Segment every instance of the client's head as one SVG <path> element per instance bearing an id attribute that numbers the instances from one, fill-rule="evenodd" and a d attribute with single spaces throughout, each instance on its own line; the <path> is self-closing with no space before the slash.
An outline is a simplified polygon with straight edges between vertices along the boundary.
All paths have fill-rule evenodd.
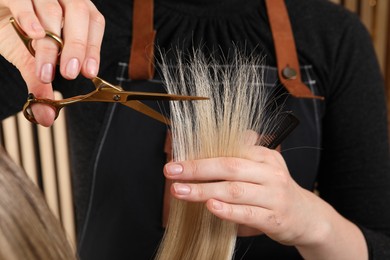
<path id="1" fill-rule="evenodd" d="M 74 251 L 70 245 L 62 228 L 59 222 L 49 209 L 40 191 L 19 166 L 14 163 L 6 153 L 2 147 L 0 147 L 0 249 L 0 259 L 76 259 Z"/>

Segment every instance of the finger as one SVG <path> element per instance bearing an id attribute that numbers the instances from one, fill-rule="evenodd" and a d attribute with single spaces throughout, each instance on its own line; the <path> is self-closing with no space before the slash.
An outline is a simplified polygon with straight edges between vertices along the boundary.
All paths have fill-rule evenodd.
<path id="1" fill-rule="evenodd" d="M 104 31 L 105 25 L 105 21 L 103 15 L 97 10 L 95 6 L 93 6 L 92 2 L 88 2 L 92 11 L 91 10 L 90 18 L 88 39 L 85 59 L 81 70 L 84 76 L 91 78 L 96 77 L 98 73 L 99 69 L 100 59 L 100 53 L 101 47 Z"/>
<path id="2" fill-rule="evenodd" d="M 64 0 L 60 1 L 64 9 L 65 15 L 63 35 L 64 33 L 64 46 L 61 58 L 60 71 L 63 76 L 68 79 L 75 79 L 81 71 L 81 65 L 84 61 L 87 45 L 89 26 L 89 19 L 90 15 L 89 8 L 85 0 Z"/>
<path id="3" fill-rule="evenodd" d="M 19 25 L 27 35 L 33 39 L 39 39 L 44 37 L 45 33 L 44 29 L 35 13 L 33 5 L 31 1 L 9 1 L 9 8 L 11 12 L 13 17 L 15 18 Z"/>
<path id="4" fill-rule="evenodd" d="M 27 85 L 29 93 L 33 93 L 36 97 L 53 99 L 54 97 L 52 87 L 52 85 L 50 84 L 41 83 L 34 73 L 34 64 L 30 64 L 30 66 L 26 66 L 21 69 L 21 73 Z M 46 127 L 52 125 L 55 119 L 55 111 L 49 106 L 44 105 L 40 104 L 34 104 L 31 108 L 35 118 L 39 124 Z M 34 63 L 32 57 L 28 63 Z"/>
<path id="5" fill-rule="evenodd" d="M 206 206 L 208 210 L 218 217 L 224 220 L 230 221 L 239 224 L 244 224 L 250 227 L 255 228 L 267 234 L 276 232 L 283 225 L 282 218 L 269 209 L 251 206 L 245 205 L 235 205 L 229 204 L 213 199 L 206 202 Z"/>
<path id="6" fill-rule="evenodd" d="M 240 181 L 254 183 L 265 184 L 274 179 L 276 174 L 280 174 L 281 169 L 268 164 L 256 162 L 246 159 L 231 157 L 219 157 L 221 158 L 204 159 L 171 163 L 166 164 L 164 168 L 164 173 L 167 178 L 175 180 L 217 181 L 221 180 Z"/>
<path id="7" fill-rule="evenodd" d="M 270 208 L 277 203 L 276 198 L 270 189 L 261 185 L 252 184 L 252 183 L 237 182 L 223 181 L 224 182 L 202 183 L 173 183 L 171 187 L 171 193 L 176 198 L 192 202 L 205 202 L 211 199 L 215 199 L 230 204 L 239 204 L 255 206 L 266 208 Z"/>
<path id="8" fill-rule="evenodd" d="M 42 39 L 36 41 L 35 47 L 36 55 L 35 53 L 36 63 L 36 76 L 44 83 L 49 83 L 53 80 L 58 56 L 59 48 L 58 44 L 52 39 L 46 37 Z M 62 15 L 63 13 L 62 8 L 59 3 L 55 0 L 35 0 L 34 5 L 37 15 L 43 27 L 48 31 L 60 36 L 61 35 Z"/>

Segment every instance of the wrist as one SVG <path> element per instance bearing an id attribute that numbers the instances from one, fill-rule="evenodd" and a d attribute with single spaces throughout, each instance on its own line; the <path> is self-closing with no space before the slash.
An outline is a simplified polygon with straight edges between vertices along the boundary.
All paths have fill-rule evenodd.
<path id="1" fill-rule="evenodd" d="M 305 212 L 311 212 L 307 218 L 310 220 L 303 224 L 302 233 L 295 238 L 294 245 L 297 247 L 316 247 L 320 246 L 330 239 L 332 239 L 331 237 L 334 232 L 335 228 L 334 224 L 335 222 L 334 218 L 337 216 L 341 217 L 334 209 L 333 207 L 313 193 L 305 190 L 307 196 L 305 197 L 309 200 L 307 204 L 315 206 L 309 209 L 311 210 Z"/>
<path id="2" fill-rule="evenodd" d="M 319 197 L 315 197 L 317 207 L 311 210 L 316 213 L 311 215 L 314 221 L 310 221 L 302 235 L 296 241 L 295 246 L 302 256 L 306 259 L 326 260 L 329 259 L 368 259 L 367 245 L 366 244 L 365 239 L 361 231 L 356 225 L 345 218 L 341 215 L 330 205 Z"/>

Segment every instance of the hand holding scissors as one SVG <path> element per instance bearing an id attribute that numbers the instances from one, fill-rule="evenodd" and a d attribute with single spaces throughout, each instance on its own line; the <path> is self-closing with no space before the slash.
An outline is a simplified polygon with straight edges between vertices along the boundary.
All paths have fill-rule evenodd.
<path id="1" fill-rule="evenodd" d="M 34 123 L 39 123 L 35 118 L 31 108 L 31 105 L 36 103 L 48 105 L 54 109 L 56 119 L 62 107 L 78 102 L 113 102 L 122 104 L 147 115 L 163 123 L 169 124 L 169 120 L 165 116 L 139 101 L 140 100 L 195 100 L 208 99 L 203 97 L 185 96 L 175 95 L 160 93 L 139 92 L 125 91 L 120 86 L 115 86 L 95 76 L 92 80 L 96 88 L 95 90 L 87 94 L 73 97 L 61 100 L 54 100 L 43 98 L 36 98 L 31 92 L 29 95 L 23 110 L 25 117 L 30 121 Z M 26 35 L 17 23 L 13 17 L 11 17 L 10 21 L 16 31 L 26 47 L 33 57 L 36 54 L 32 44 L 33 39 Z M 46 37 L 50 38 L 55 41 L 59 48 L 58 55 L 61 55 L 63 44 L 62 39 L 57 35 L 46 30 Z"/>
<path id="2" fill-rule="evenodd" d="M 37 123 L 36 119 L 31 111 L 31 105 L 35 103 L 49 105 L 55 110 L 55 119 L 59 114 L 60 110 L 64 107 L 71 104 L 79 102 L 101 102 L 120 103 L 144 114 L 165 124 L 170 124 L 170 120 L 160 113 L 140 101 L 141 100 L 165 100 L 169 101 L 178 100 L 204 100 L 209 98 L 190 96 L 184 96 L 160 93 L 142 92 L 124 91 L 121 87 L 113 85 L 97 77 L 92 80 L 96 88 L 95 90 L 87 94 L 73 97 L 61 100 L 56 100 L 37 98 L 31 93 L 29 94 L 28 99 L 24 107 L 23 111 L 26 118 L 33 123 Z"/>
<path id="3" fill-rule="evenodd" d="M 61 74 L 65 79 L 73 79 L 81 72 L 84 77 L 92 79 L 98 75 L 100 60 L 100 49 L 106 20 L 90 0 L 77 0 L 73 1 L 59 0 L 47 0 L 43 1 L 23 0 L 14 1 L 0 0 L 0 54 L 18 69 L 30 92 L 41 98 L 54 98 L 53 89 L 51 84 L 57 63 Z M 47 106 L 38 105 L 33 107 L 34 114 L 41 125 L 48 126 L 54 122 L 55 112 Z M 35 51 L 35 57 L 27 50 L 9 22 L 10 17 L 14 17 L 20 27 L 33 41 L 32 45 Z M 57 41 L 48 36 L 48 32 L 58 36 L 64 40 L 63 45 L 59 46 Z M 59 49 L 62 49 L 61 56 L 58 56 Z"/>

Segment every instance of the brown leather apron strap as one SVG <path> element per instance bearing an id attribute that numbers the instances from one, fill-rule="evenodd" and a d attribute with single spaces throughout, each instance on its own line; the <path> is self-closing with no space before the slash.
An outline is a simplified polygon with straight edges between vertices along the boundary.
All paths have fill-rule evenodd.
<path id="1" fill-rule="evenodd" d="M 279 79 L 292 96 L 300 98 L 316 98 L 323 99 L 323 97 L 315 96 L 307 86 L 302 82 L 297 52 L 291 25 L 287 9 L 284 0 L 266 0 L 266 4 L 268 16 L 273 38 L 276 55 Z"/>
<path id="2" fill-rule="evenodd" d="M 132 37 L 132 41 L 130 57 L 128 70 L 129 78 L 133 80 L 152 79 L 154 75 L 154 49 L 155 33 L 153 21 L 154 1 L 152 0 L 133 0 L 133 16 Z"/>

